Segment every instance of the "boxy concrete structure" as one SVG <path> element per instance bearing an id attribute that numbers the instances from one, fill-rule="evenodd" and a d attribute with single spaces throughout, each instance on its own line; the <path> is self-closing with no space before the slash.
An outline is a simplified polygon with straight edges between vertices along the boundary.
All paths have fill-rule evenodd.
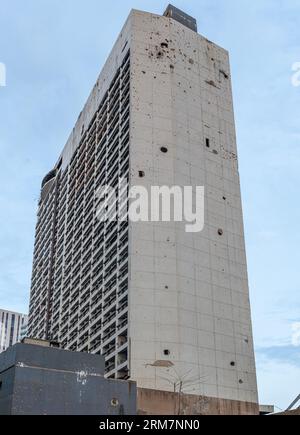
<path id="1" fill-rule="evenodd" d="M 131 379 L 137 382 L 139 412 L 143 414 L 180 413 L 258 414 L 258 402 L 239 174 L 229 59 L 228 52 L 197 33 L 195 19 L 169 6 L 164 16 L 133 10 L 128 19 L 54 168 L 43 181 L 38 216 L 31 291 L 29 335 L 59 341 L 65 349 L 104 355 L 106 376 L 113 379 Z M 141 186 L 150 191 L 153 186 L 205 186 L 205 227 L 201 233 L 186 233 L 186 222 L 137 222 L 119 221 L 98 222 L 98 210 L 108 205 L 99 201 L 98 190 L 103 184 L 118 188 L 122 178 L 128 179 L 129 187 Z M 127 210 L 126 187 L 116 195 L 120 211 Z"/>
<path id="2" fill-rule="evenodd" d="M 100 356 L 82 353 L 76 353 L 52 347 L 43 342 L 38 345 L 34 344 L 17 344 L 0 355 L 0 415 L 136 415 L 136 385 L 132 382 L 110 380 L 104 379 L 104 358 Z"/>

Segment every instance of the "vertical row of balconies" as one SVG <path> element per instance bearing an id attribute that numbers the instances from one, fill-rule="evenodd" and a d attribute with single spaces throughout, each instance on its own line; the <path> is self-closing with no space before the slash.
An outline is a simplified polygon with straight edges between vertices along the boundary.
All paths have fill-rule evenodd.
<path id="1" fill-rule="evenodd" d="M 130 63 L 130 56 L 128 52 L 91 122 L 82 133 L 81 140 L 66 170 L 56 178 L 60 188 L 54 201 L 54 191 L 48 194 L 40 208 L 36 239 L 35 263 L 31 301 L 32 309 L 32 335 L 46 338 L 58 341 L 63 348 L 75 351 L 103 354 L 106 360 L 106 372 L 108 377 L 124 378 L 128 377 L 128 223 L 117 218 L 104 222 L 99 221 L 97 212 L 101 206 L 97 193 L 101 186 L 108 185 L 116 190 L 115 203 L 110 203 L 110 207 L 128 212 L 127 185 L 120 192 L 121 178 L 129 180 L 129 163 Z M 49 243 L 54 232 L 54 255 L 50 269 L 54 272 L 44 277 L 51 283 L 51 293 L 47 305 L 48 313 L 43 314 L 43 293 L 48 287 L 39 281 L 41 277 L 37 268 L 44 251 L 51 251 Z M 55 211 L 55 223 L 49 226 Z M 49 329 L 49 337 L 44 335 Z"/>
<path id="2" fill-rule="evenodd" d="M 51 279 L 52 265 L 51 256 L 55 241 L 55 224 L 54 219 L 57 189 L 56 183 L 59 181 L 51 171 L 52 178 L 46 179 L 42 187 L 47 184 L 48 193 L 46 197 L 42 198 L 39 205 L 38 216 L 38 220 L 36 228 L 32 277 L 28 334 L 31 336 L 43 339 L 47 338 L 47 327 L 49 303 L 49 283 Z"/>

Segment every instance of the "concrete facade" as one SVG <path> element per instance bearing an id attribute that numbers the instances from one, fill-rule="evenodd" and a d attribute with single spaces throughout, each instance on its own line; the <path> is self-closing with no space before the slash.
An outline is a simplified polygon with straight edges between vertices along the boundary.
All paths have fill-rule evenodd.
<path id="1" fill-rule="evenodd" d="M 18 344 L 9 349 L 0 356 L 0 415 L 136 415 L 136 387 L 134 383 L 130 382 L 106 380 L 104 376 L 104 357 L 65 351 L 47 346 L 43 343 L 42 345 Z"/>
<path id="2" fill-rule="evenodd" d="M 229 60 L 227 52 L 186 27 L 165 17 L 135 12 L 132 17 L 133 31 L 131 50 L 132 61 L 131 128 L 131 184 L 142 184 L 149 188 L 153 185 L 205 186 L 205 230 L 197 234 L 187 234 L 183 223 L 139 223 L 130 225 L 130 263 L 131 271 L 129 309 L 129 333 L 131 340 L 131 374 L 141 388 L 174 391 L 173 380 L 183 380 L 183 392 L 257 404 L 257 392 L 242 212 Z M 167 360 L 174 364 L 174 368 L 160 368 L 154 363 L 158 360 Z M 138 178 L 138 170 L 143 170 L 146 175 L 142 180 Z M 161 147 L 168 147 L 168 154 L 160 152 Z M 163 354 L 169 352 L 168 358 Z"/>
<path id="3" fill-rule="evenodd" d="M 4 351 L 9 347 L 13 345 L 22 339 L 24 334 L 27 328 L 28 320 L 28 316 L 24 314 L 3 310 L 0 309 L 0 353 Z"/>
<path id="4" fill-rule="evenodd" d="M 106 373 L 108 377 L 134 379 L 141 390 L 171 393 L 178 387 L 182 394 L 238 403 L 236 414 L 246 410 L 258 413 L 258 403 L 239 175 L 229 60 L 227 52 L 174 19 L 134 10 L 130 15 L 83 110 L 55 168 L 44 181 L 39 211 L 31 297 L 29 335 L 57 340 L 67 349 L 103 354 L 106 359 Z M 98 205 L 95 191 L 103 183 L 117 185 L 115 177 L 128 176 L 130 186 L 205 186 L 205 229 L 199 234 L 186 233 L 184 223 L 123 223 L 98 225 L 95 216 Z"/>

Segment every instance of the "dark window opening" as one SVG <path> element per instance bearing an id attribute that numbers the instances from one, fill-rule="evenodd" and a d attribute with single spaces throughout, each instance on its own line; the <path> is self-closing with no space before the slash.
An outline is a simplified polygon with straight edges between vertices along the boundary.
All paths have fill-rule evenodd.
<path id="1" fill-rule="evenodd" d="M 206 138 L 206 147 L 209 148 L 210 146 L 210 139 L 208 138 Z"/>

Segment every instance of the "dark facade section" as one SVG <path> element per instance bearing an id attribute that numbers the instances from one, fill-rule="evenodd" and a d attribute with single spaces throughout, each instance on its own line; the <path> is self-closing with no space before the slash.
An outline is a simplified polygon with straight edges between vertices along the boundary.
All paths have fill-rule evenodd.
<path id="1" fill-rule="evenodd" d="M 100 356 L 61 350 L 56 348 L 26 344 L 17 344 L 0 355 L 0 415 L 136 415 L 136 383 L 104 379 L 104 358 Z"/>

